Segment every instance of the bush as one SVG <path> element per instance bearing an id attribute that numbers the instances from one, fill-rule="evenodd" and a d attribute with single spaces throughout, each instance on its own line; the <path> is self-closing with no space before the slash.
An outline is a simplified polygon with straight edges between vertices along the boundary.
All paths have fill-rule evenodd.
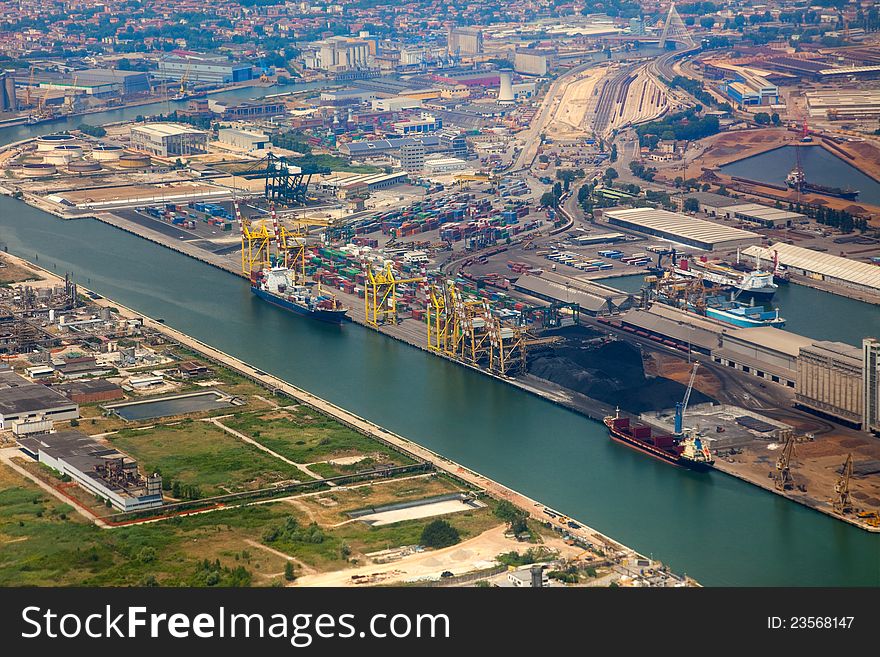
<path id="1" fill-rule="evenodd" d="M 421 536 L 420 543 L 425 546 L 437 549 L 451 546 L 460 542 L 460 534 L 447 520 L 437 519 L 426 526 L 423 531 Z"/>

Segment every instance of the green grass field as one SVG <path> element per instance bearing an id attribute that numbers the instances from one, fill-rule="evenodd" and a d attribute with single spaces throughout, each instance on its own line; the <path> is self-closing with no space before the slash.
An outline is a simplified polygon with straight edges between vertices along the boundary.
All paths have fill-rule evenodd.
<path id="1" fill-rule="evenodd" d="M 155 523 L 112 529 L 98 528 L 8 468 L 0 464 L 0 586 L 130 586 L 150 584 L 165 586 L 268 586 L 281 582 L 285 560 L 264 547 L 287 553 L 320 572 L 349 566 L 347 558 L 364 559 L 361 553 L 416 543 L 430 518 L 373 528 L 359 522 L 321 530 L 322 540 L 314 543 L 287 537 L 265 543 L 266 534 L 284 526 L 292 516 L 299 527 L 308 530 L 311 516 L 298 506 L 281 502 L 229 509 Z M 409 481 L 393 481 L 352 491 L 338 491 L 340 508 L 358 508 L 367 503 L 421 498 L 425 493 L 456 489 L 455 484 L 443 478 Z M 448 520 L 459 530 L 464 540 L 498 524 L 491 507 L 449 515 Z"/>
<path id="2" fill-rule="evenodd" d="M 294 409 L 253 413 L 243 413 L 234 418 L 225 418 L 222 423 L 247 435 L 276 452 L 298 463 L 312 463 L 340 457 L 362 455 L 371 456 L 376 460 L 398 464 L 410 464 L 412 460 L 381 443 L 354 430 L 305 406 L 299 406 Z M 354 471 L 365 467 L 355 467 Z"/>
<path id="3" fill-rule="evenodd" d="M 143 470 L 149 472 L 159 469 L 166 480 L 179 481 L 182 485 L 199 485 L 204 496 L 266 487 L 276 482 L 294 479 L 306 481 L 312 478 L 297 468 L 240 440 L 209 423 L 198 421 L 184 421 L 178 424 L 158 426 L 144 430 L 125 429 L 109 437 L 113 445 L 138 460 Z"/>

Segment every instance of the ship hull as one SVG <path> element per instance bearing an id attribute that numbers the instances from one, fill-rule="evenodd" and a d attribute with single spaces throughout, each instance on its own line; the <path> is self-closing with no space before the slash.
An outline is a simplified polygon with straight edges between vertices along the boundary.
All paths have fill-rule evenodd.
<path id="1" fill-rule="evenodd" d="M 732 325 L 745 328 L 750 327 L 771 326 L 781 328 L 785 326 L 785 321 L 781 319 L 767 319 L 753 318 L 746 316 L 728 312 L 710 307 L 706 309 L 706 316 Z"/>
<path id="2" fill-rule="evenodd" d="M 651 444 L 644 442 L 614 428 L 612 424 L 606 420 L 605 423 L 608 428 L 610 438 L 616 442 L 620 443 L 647 455 L 672 465 L 700 472 L 711 470 L 713 466 L 709 463 L 693 461 L 682 457 L 659 448 Z"/>
<path id="3" fill-rule="evenodd" d="M 273 305 L 296 314 L 327 323 L 340 325 L 347 317 L 346 310 L 337 311 L 317 309 L 313 311 L 275 295 L 269 293 L 257 287 L 252 286 L 251 290 L 253 294 Z"/>

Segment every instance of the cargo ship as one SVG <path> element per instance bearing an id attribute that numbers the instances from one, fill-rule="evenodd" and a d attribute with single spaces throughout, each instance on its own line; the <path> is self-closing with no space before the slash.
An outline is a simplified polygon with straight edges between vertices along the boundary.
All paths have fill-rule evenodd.
<path id="1" fill-rule="evenodd" d="M 609 435 L 612 439 L 653 457 L 671 464 L 699 471 L 710 470 L 714 464 L 714 458 L 700 434 L 692 430 L 684 432 L 679 436 L 667 434 L 654 435 L 651 427 L 640 423 L 631 423 L 629 418 L 620 416 L 618 408 L 614 416 L 606 416 L 603 421 L 609 430 Z"/>
<path id="2" fill-rule="evenodd" d="M 314 289 L 314 285 L 297 285 L 294 271 L 285 267 L 273 267 L 252 272 L 251 277 L 251 290 L 257 297 L 284 309 L 316 320 L 334 324 L 341 324 L 347 317 L 348 310 L 334 297 Z"/>
<path id="3" fill-rule="evenodd" d="M 680 259 L 672 268 L 672 272 L 679 276 L 702 279 L 704 286 L 736 291 L 747 298 L 753 298 L 767 300 L 771 299 L 779 287 L 774 281 L 774 275 L 772 271 L 762 270 L 759 262 L 756 269 L 743 272 L 716 261 L 709 261 L 701 259 Z"/>
<path id="4" fill-rule="evenodd" d="M 785 181 L 788 187 L 798 190 L 802 193 L 812 193 L 841 198 L 848 200 L 856 200 L 860 192 L 851 188 L 842 188 L 825 186 L 807 181 L 804 171 L 800 166 L 796 166 L 788 175 Z"/>
<path id="5" fill-rule="evenodd" d="M 748 327 L 769 326 L 783 329 L 785 325 L 785 319 L 780 317 L 778 309 L 766 310 L 764 306 L 758 306 L 745 304 L 734 299 L 727 299 L 723 297 L 715 296 L 706 299 L 705 316 L 739 327 Z"/>

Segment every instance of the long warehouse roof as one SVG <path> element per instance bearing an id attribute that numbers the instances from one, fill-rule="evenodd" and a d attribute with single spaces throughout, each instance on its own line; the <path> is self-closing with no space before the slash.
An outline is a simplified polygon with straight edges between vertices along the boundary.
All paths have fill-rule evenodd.
<path id="1" fill-rule="evenodd" d="M 661 210 L 649 208 L 637 208 L 631 209 L 606 211 L 604 216 L 637 225 L 655 231 L 661 231 L 673 235 L 710 244 L 716 244 L 738 240 L 761 239 L 759 234 L 691 217 L 687 215 Z"/>
<path id="2" fill-rule="evenodd" d="M 756 246 L 750 246 L 742 252 L 751 257 L 759 256 L 766 261 L 773 260 L 773 251 L 777 252 L 780 264 L 865 286 L 880 289 L 880 267 L 866 263 L 783 243 L 778 243 L 766 248 Z"/>

